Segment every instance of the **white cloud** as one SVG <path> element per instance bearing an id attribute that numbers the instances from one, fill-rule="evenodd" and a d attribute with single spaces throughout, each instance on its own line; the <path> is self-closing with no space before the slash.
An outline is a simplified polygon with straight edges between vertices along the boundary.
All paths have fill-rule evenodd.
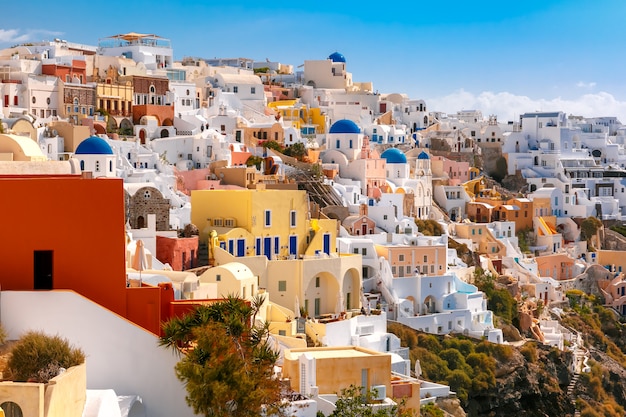
<path id="1" fill-rule="evenodd" d="M 596 82 L 590 82 L 586 83 L 582 81 L 579 81 L 576 85 L 576 87 L 588 89 L 592 89 L 596 86 Z"/>
<path id="2" fill-rule="evenodd" d="M 30 41 L 36 41 L 41 40 L 42 37 L 57 37 L 62 35 L 62 32 L 51 31 L 38 29 L 36 30 L 28 30 L 23 33 L 16 29 L 0 29 L 0 44 L 15 44 L 22 43 Z"/>
<path id="3" fill-rule="evenodd" d="M 427 99 L 426 103 L 432 111 L 441 111 L 452 115 L 461 110 L 480 110 L 484 116 L 497 115 L 499 121 L 503 122 L 513 120 L 519 120 L 520 115 L 527 112 L 544 111 L 562 111 L 566 113 L 587 117 L 616 116 L 621 122 L 626 123 L 626 101 L 619 101 L 610 93 L 602 92 L 585 94 L 575 99 L 563 99 L 559 97 L 550 99 L 532 99 L 527 96 L 516 95 L 506 92 L 483 92 L 477 95 L 464 90 L 460 90 L 445 96 Z"/>
<path id="4" fill-rule="evenodd" d="M 17 42 L 23 42 L 27 40 L 28 39 L 28 35 L 19 35 L 17 30 L 13 29 L 6 30 L 4 29 L 0 29 L 0 42 L 12 43 Z"/>

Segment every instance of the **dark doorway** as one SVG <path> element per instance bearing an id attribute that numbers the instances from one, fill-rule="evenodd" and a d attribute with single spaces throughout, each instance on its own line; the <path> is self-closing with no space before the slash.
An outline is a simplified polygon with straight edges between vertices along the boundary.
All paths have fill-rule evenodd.
<path id="1" fill-rule="evenodd" d="M 49 250 L 43 250 L 39 251 L 34 251 L 34 290 L 48 290 L 53 289 L 53 251 Z"/>

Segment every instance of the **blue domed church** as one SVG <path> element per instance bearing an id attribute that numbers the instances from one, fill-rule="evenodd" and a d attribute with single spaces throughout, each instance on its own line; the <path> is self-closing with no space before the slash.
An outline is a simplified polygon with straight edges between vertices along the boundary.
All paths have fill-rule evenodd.
<path id="1" fill-rule="evenodd" d="M 327 149 L 339 151 L 347 157 L 348 161 L 352 161 L 356 159 L 360 153 L 363 145 L 363 140 L 364 136 L 356 123 L 347 119 L 341 119 L 332 124 L 327 135 Z"/>
<path id="2" fill-rule="evenodd" d="M 81 142 L 75 150 L 73 158 L 78 160 L 81 172 L 91 172 L 94 178 L 101 177 L 115 177 L 115 155 L 111 147 L 106 140 L 96 136 L 91 136 Z"/>

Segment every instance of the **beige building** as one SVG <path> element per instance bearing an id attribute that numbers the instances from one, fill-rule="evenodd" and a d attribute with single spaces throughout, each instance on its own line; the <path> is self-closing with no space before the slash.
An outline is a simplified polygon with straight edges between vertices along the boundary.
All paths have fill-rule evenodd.
<path id="1" fill-rule="evenodd" d="M 382 402 L 387 398 L 398 399 L 405 399 L 405 407 L 415 411 L 419 416 L 420 396 L 420 388 L 417 380 L 395 380 L 391 373 L 391 358 L 390 354 L 353 346 L 333 347 L 292 349 L 285 351 L 283 367 L 283 377 L 289 380 L 292 389 L 306 395 L 310 395 L 315 392 L 315 386 L 319 395 L 328 394 L 337 394 L 351 385 L 377 391 L 373 402 Z"/>

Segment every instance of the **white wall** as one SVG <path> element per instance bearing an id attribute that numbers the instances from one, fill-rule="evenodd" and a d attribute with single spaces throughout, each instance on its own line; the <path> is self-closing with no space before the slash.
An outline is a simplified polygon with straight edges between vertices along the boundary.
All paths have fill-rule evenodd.
<path id="1" fill-rule="evenodd" d="M 37 292 L 1 291 L 0 296 L 0 316 L 9 340 L 16 339 L 26 331 L 40 331 L 65 338 L 73 345 L 82 349 L 86 356 L 88 389 L 114 389 L 118 395 L 140 395 L 145 405 L 146 415 L 153 417 L 190 416 L 195 415 L 185 402 L 186 391 L 175 375 L 174 367 L 178 360 L 173 352 L 158 346 L 157 337 L 72 291 L 41 291 Z"/>

